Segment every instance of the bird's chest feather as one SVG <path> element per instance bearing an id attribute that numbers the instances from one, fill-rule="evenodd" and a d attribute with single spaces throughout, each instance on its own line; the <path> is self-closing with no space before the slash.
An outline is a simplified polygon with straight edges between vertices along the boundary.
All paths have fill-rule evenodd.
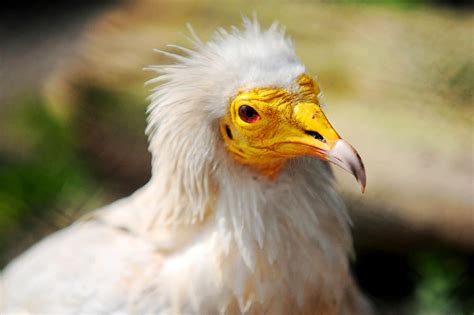
<path id="1" fill-rule="evenodd" d="M 227 249 L 218 232 L 211 229 L 198 237 L 194 244 L 168 256 L 155 265 L 148 265 L 146 269 L 142 270 L 134 285 L 131 307 L 136 313 L 155 311 L 160 313 L 167 309 L 170 313 L 203 314 L 239 314 L 243 312 L 250 314 L 260 314 L 271 309 L 271 314 L 287 314 L 298 309 L 302 310 L 309 305 L 314 309 L 328 309 L 340 299 L 337 292 L 341 292 L 347 276 L 344 261 L 337 267 L 317 257 L 319 251 L 300 253 L 294 251 L 285 259 L 278 257 L 272 264 L 268 261 L 264 248 L 255 253 L 256 259 L 254 269 L 248 267 L 238 248 L 234 245 Z M 313 265 L 305 262 L 308 255 L 313 257 Z"/>
<path id="2" fill-rule="evenodd" d="M 250 314 L 260 314 L 271 309 L 271 314 L 287 314 L 297 309 L 302 310 L 310 304 L 312 309 L 330 309 L 339 302 L 347 277 L 347 248 L 345 230 L 340 228 L 335 216 L 328 215 L 317 217 L 310 213 L 290 214 L 294 207 L 300 205 L 290 198 L 284 200 L 279 198 L 268 204 L 259 204 L 260 208 L 254 209 L 248 204 L 248 212 L 237 214 L 236 209 L 228 209 L 223 205 L 218 205 L 218 209 L 204 226 L 185 236 L 181 233 L 176 234 L 182 245 L 175 250 L 163 250 L 164 259 L 157 265 L 149 265 L 141 274 L 134 287 L 133 307 L 138 313 L 153 310 L 159 311 L 168 310 L 172 313 L 218 313 L 235 314 L 243 312 Z"/>
<path id="3" fill-rule="evenodd" d="M 164 229 L 159 223 L 151 229 L 144 227 L 155 217 L 153 209 L 176 209 L 170 198 L 156 198 L 161 194 L 155 188 L 164 186 L 151 185 L 133 197 L 127 208 L 133 204 L 136 221 L 130 229 L 140 231 L 147 230 L 147 238 L 156 244 L 156 250 L 162 258 L 158 263 L 145 265 L 136 276 L 129 301 L 134 313 L 180 313 L 193 314 L 236 313 L 245 312 L 249 314 L 272 310 L 271 314 L 287 314 L 296 309 L 302 309 L 307 305 L 319 304 L 314 309 L 326 309 L 339 302 L 348 277 L 347 256 L 351 249 L 351 241 L 345 212 L 337 196 L 330 185 L 320 185 L 327 169 L 318 164 L 307 164 L 302 161 L 287 172 L 282 172 L 277 183 L 263 183 L 250 177 L 219 175 L 218 195 L 211 204 L 211 210 L 204 215 L 205 221 Z M 107 220 L 125 222 L 118 216 L 109 216 Z M 197 203 L 188 203 L 194 210 Z M 315 173 L 308 173 L 307 169 L 314 169 Z M 135 204 L 133 198 L 141 201 Z M 161 202 L 153 204 L 157 199 Z M 126 224 L 130 225 L 128 218 Z"/>

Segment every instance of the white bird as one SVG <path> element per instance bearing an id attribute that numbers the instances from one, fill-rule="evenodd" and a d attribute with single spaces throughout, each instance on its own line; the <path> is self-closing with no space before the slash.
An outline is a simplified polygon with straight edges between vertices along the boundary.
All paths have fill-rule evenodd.
<path id="1" fill-rule="evenodd" d="M 159 74 L 151 83 L 161 83 L 152 93 L 148 116 L 149 149 L 152 155 L 152 176 L 148 184 L 130 196 L 96 211 L 68 227 L 46 238 L 8 265 L 1 277 L 0 314 L 322 314 L 326 315 L 370 314 L 370 307 L 354 283 L 348 267 L 348 258 L 353 250 L 347 212 L 332 184 L 333 177 L 327 161 L 333 162 L 352 173 L 365 188 L 365 172 L 361 159 L 354 149 L 336 133 L 320 108 L 320 89 L 296 56 L 292 43 L 277 24 L 262 30 L 256 20 L 244 19 L 243 29 L 218 29 L 211 41 L 204 43 L 191 31 L 192 49 L 174 46 L 181 54 L 161 52 L 174 60 L 173 64 L 149 67 Z"/>

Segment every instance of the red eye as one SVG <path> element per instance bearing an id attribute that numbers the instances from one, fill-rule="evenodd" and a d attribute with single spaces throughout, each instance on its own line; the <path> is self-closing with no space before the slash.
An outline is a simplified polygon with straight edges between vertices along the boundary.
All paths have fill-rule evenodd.
<path id="1" fill-rule="evenodd" d="M 261 117 L 260 116 L 255 109 L 250 106 L 246 105 L 242 105 L 239 109 L 238 114 L 239 112 L 239 117 L 244 121 L 248 123 L 253 123 L 257 122 Z"/>

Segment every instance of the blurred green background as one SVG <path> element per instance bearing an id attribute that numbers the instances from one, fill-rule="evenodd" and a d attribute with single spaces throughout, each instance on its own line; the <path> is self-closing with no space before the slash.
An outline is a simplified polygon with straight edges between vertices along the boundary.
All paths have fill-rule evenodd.
<path id="1" fill-rule="evenodd" d="M 163 1 L 142 0 L 138 1 L 105 1 L 92 5 L 54 1 L 35 7 L 26 16 L 32 23 L 14 17 L 19 7 L 3 13 L 8 19 L 0 33 L 0 141 L 0 267 L 45 235 L 69 224 L 84 213 L 132 192 L 146 182 L 150 174 L 150 159 L 144 134 L 148 89 L 143 83 L 154 75 L 141 70 L 148 65 L 169 62 L 151 49 L 167 49 L 166 44 L 175 43 L 187 46 L 185 25 L 188 21 L 202 38 L 209 39 L 217 26 L 240 25 L 241 15 L 256 12 L 261 23 L 267 26 L 275 20 L 286 26 L 301 59 L 322 85 L 327 115 L 341 134 L 357 147 L 366 164 L 368 179 L 367 191 L 363 196 L 348 175 L 335 169 L 339 187 L 351 211 L 357 255 L 353 267 L 362 287 L 374 302 L 381 314 L 472 314 L 474 310 L 474 106 L 474 11 L 468 2 L 432 1 L 266 1 Z"/>

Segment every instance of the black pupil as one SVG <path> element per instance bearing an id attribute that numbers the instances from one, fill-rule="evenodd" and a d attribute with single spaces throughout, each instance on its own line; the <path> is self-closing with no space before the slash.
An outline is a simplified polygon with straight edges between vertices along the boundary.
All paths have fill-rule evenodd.
<path id="1" fill-rule="evenodd" d="M 240 114 L 245 117 L 248 118 L 252 118 L 259 114 L 251 107 L 246 105 L 244 105 L 240 107 Z"/>

